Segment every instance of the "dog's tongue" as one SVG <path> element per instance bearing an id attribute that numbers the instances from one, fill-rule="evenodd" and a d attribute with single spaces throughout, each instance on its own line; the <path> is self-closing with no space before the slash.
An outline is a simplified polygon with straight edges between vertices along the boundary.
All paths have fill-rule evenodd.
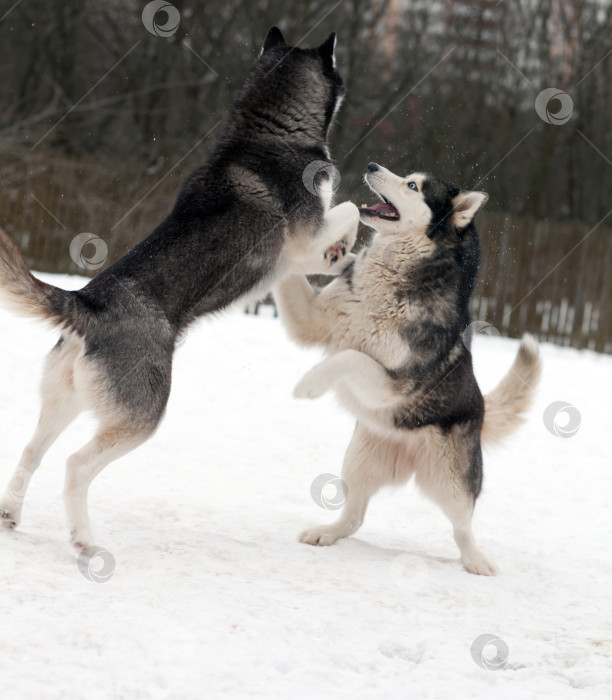
<path id="1" fill-rule="evenodd" d="M 374 210 L 377 214 L 388 215 L 392 215 L 397 214 L 397 210 L 391 205 L 383 202 L 372 205 L 369 209 Z"/>
<path id="2" fill-rule="evenodd" d="M 377 216 L 392 219 L 399 219 L 399 213 L 393 205 L 386 202 L 379 202 L 371 206 L 363 205 L 360 209 L 360 213 L 372 216 Z"/>
<path id="3" fill-rule="evenodd" d="M 376 204 L 374 204 L 370 207 L 362 207 L 362 211 L 367 211 L 374 212 L 378 216 L 389 216 L 397 218 L 399 215 L 397 210 L 392 204 L 388 204 L 385 202 L 379 202 Z"/>

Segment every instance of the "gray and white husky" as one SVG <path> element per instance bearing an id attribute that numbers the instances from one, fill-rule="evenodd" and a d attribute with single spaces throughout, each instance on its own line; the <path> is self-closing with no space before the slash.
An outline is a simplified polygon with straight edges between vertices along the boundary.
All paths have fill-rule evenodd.
<path id="1" fill-rule="evenodd" d="M 82 289 L 72 293 L 41 282 L 32 275 L 14 243 L 0 230 L 0 297 L 18 312 L 50 321 L 63 329 L 59 341 L 48 357 L 42 385 L 43 404 L 38 425 L 0 502 L 0 519 L 10 528 L 19 524 L 26 489 L 45 452 L 80 411 L 91 410 L 100 423 L 94 438 L 68 459 L 64 495 L 72 541 L 80 549 L 93 544 L 86 498 L 91 481 L 104 467 L 150 438 L 162 419 L 170 392 L 172 361 L 177 340 L 198 317 L 218 311 L 251 295 L 261 296 L 291 269 L 315 272 L 325 268 L 324 253 L 337 239 L 354 240 L 359 222 L 358 208 L 349 201 L 330 209 L 332 189 L 329 174 L 328 131 L 343 94 L 343 83 L 335 67 L 335 33 L 316 49 L 288 47 L 279 29 L 271 28 L 256 61 L 238 95 L 224 135 L 208 162 L 187 179 L 169 216 L 147 238 Z M 314 161 L 319 174 L 307 189 L 303 174 Z"/>
<path id="2" fill-rule="evenodd" d="M 539 349 L 533 337 L 524 336 L 512 368 L 495 389 L 483 398 L 473 373 L 469 334 L 470 330 L 469 300 L 475 284 L 480 258 L 480 245 L 473 218 L 489 197 L 483 192 L 464 191 L 428 174 L 417 173 L 402 178 L 371 162 L 365 180 L 382 202 L 360 209 L 361 221 L 377 231 L 370 245 L 355 256 L 342 257 L 343 246 L 332 246 L 333 260 L 345 270 L 319 293 L 314 290 L 303 275 L 291 275 L 274 290 L 281 317 L 294 340 L 305 346 L 323 346 L 330 356 L 307 373 L 294 390 L 297 398 L 317 398 L 333 388 L 346 408 L 357 416 L 356 430 L 347 451 L 342 472 L 348 495 L 338 522 L 309 529 L 301 535 L 301 542 L 325 546 L 356 532 L 362 523 L 370 497 L 383 485 L 405 483 L 413 474 L 424 493 L 438 503 L 451 521 L 464 566 L 471 573 L 490 575 L 497 571 L 476 545 L 471 526 L 474 505 L 482 486 L 481 444 L 495 443 L 516 429 L 529 406 L 540 375 Z"/>

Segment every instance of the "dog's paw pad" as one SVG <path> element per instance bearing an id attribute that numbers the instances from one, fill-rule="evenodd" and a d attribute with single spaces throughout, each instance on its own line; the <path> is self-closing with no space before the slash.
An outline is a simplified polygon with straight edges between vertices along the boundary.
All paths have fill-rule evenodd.
<path id="1" fill-rule="evenodd" d="M 0 508 L 0 520 L 3 526 L 11 529 L 16 528 L 17 524 L 16 520 L 12 518 L 12 512 Z"/>
<path id="2" fill-rule="evenodd" d="M 346 256 L 349 251 L 349 247 L 346 241 L 340 240 L 325 251 L 324 258 L 326 267 L 330 268 L 332 267 Z"/>
<path id="3" fill-rule="evenodd" d="M 92 544 L 85 541 L 83 541 L 87 538 L 77 537 L 77 533 L 76 529 L 72 529 L 70 533 L 71 537 L 70 542 L 72 546 L 76 549 L 81 552 L 85 550 Z"/>

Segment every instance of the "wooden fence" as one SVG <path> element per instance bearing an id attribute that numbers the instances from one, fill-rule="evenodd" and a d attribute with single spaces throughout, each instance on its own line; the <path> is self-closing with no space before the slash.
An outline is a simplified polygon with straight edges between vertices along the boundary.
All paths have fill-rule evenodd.
<path id="1" fill-rule="evenodd" d="M 473 318 L 490 323 L 501 335 L 516 337 L 529 330 L 540 339 L 558 344 L 612 353 L 612 228 L 603 224 L 593 227 L 572 221 L 517 219 L 501 214 L 482 212 L 477 219 L 483 247 L 483 263 L 477 288 L 472 301 Z M 112 263 L 146 235 L 162 220 L 171 207 L 180 182 L 196 163 L 183 162 L 181 167 L 168 173 L 153 167 L 144 172 L 131 166 L 104 165 L 94 160 L 68 161 L 7 152 L 0 156 L 0 224 L 17 242 L 32 268 L 44 271 L 94 275 L 101 268 L 93 264 L 88 271 L 70 256 L 70 243 L 78 233 L 88 232 L 103 239 L 108 252 L 104 265 Z M 83 259 L 94 259 L 96 252 L 92 243 L 91 250 L 84 248 Z"/>
<path id="2" fill-rule="evenodd" d="M 476 291 L 472 300 L 473 318 L 489 322 L 505 336 L 517 337 L 528 330 L 541 340 L 563 345 L 612 353 L 612 228 L 602 225 L 590 227 L 574 221 L 511 219 L 501 214 L 480 214 L 478 223 L 483 247 L 483 262 Z"/>
<path id="3" fill-rule="evenodd" d="M 20 246 L 30 266 L 40 271 L 70 273 L 94 276 L 102 267 L 94 265 L 84 269 L 70 255 L 70 242 L 80 233 L 90 233 L 103 240 L 108 253 L 104 266 L 111 264 L 147 235 L 170 211 L 180 183 L 195 166 L 195 161 L 186 161 L 170 172 L 159 171 L 154 165 L 147 169 L 114 163 L 103 164 L 94 159 L 66 160 L 16 152 L 8 156 L 0 150 L 0 224 Z M 83 259 L 91 259 L 94 245 L 82 251 Z"/>

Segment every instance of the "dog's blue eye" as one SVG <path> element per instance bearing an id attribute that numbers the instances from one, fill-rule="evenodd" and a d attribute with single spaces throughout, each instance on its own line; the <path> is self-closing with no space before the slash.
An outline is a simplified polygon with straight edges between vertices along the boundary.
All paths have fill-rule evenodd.
<path id="1" fill-rule="evenodd" d="M 417 187 L 416 183 L 411 181 L 411 182 L 408 183 L 408 187 L 413 190 L 418 191 L 418 187 Z"/>

